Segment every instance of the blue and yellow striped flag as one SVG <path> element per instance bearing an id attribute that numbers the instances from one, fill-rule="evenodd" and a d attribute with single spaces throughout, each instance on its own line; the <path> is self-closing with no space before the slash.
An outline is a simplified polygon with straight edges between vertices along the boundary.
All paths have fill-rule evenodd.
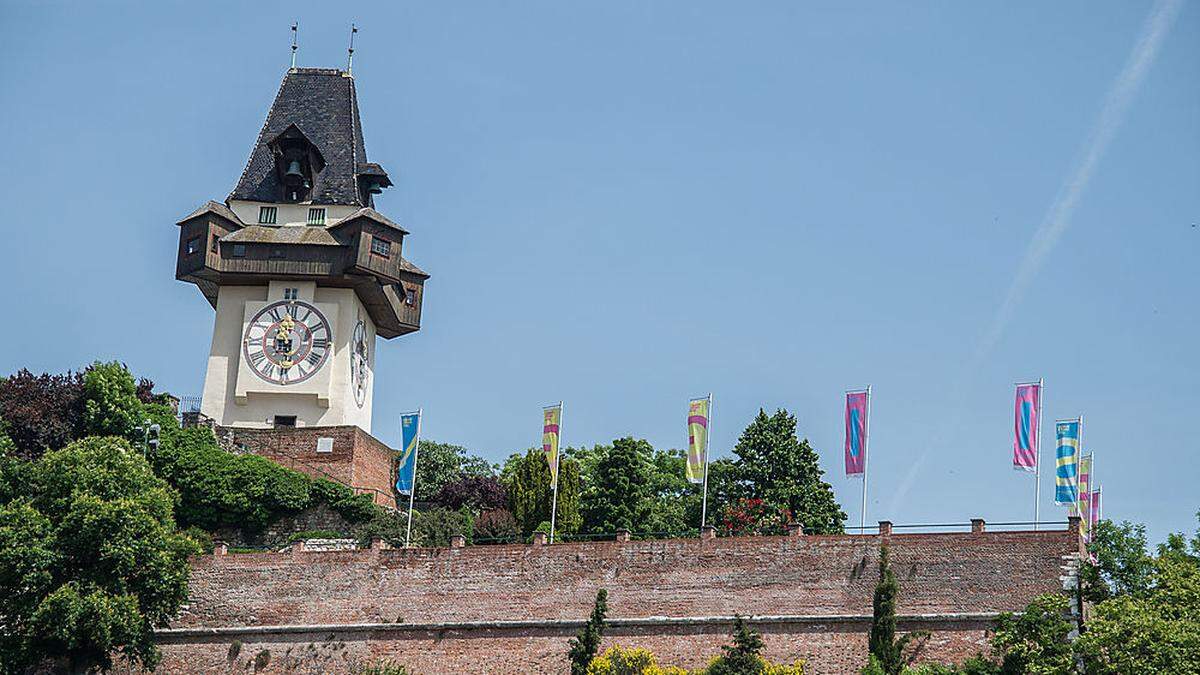
<path id="1" fill-rule="evenodd" d="M 402 447 L 398 458 L 396 486 L 397 493 L 407 496 L 412 495 L 415 486 L 416 474 L 416 463 L 418 451 L 420 422 L 421 412 L 401 415 Z"/>
<path id="2" fill-rule="evenodd" d="M 1078 474 L 1079 470 L 1081 419 L 1061 420 L 1056 423 L 1057 448 L 1056 453 L 1056 481 L 1055 504 L 1065 506 L 1076 506 L 1079 500 Z"/>

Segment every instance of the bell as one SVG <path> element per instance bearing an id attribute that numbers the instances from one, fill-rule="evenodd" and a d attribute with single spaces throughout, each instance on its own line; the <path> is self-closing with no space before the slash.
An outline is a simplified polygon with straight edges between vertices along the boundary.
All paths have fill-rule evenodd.
<path id="1" fill-rule="evenodd" d="M 368 192 L 373 195 L 377 195 L 382 193 L 383 189 L 380 183 L 376 181 L 372 181 L 368 186 Z"/>
<path id="2" fill-rule="evenodd" d="M 288 165 L 288 167 L 284 177 L 286 182 L 298 182 L 303 181 L 304 177 L 301 171 L 301 166 L 299 160 L 292 160 Z"/>

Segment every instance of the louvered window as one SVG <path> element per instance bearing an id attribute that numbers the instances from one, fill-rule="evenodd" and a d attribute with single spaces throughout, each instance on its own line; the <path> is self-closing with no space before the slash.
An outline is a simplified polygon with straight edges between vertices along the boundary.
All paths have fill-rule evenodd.
<path id="1" fill-rule="evenodd" d="M 324 225 L 326 216 L 326 208 L 310 208 L 308 212 L 308 225 Z"/>
<path id="2" fill-rule="evenodd" d="M 276 224 L 277 220 L 277 207 L 269 206 L 264 206 L 260 208 L 258 223 L 263 224 Z"/>

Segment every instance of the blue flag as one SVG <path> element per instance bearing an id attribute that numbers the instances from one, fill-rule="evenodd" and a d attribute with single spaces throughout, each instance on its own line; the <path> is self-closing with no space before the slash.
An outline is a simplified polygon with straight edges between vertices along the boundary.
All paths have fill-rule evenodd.
<path id="1" fill-rule="evenodd" d="M 1080 435 L 1081 419 L 1060 421 L 1056 422 L 1056 436 L 1057 440 L 1056 459 L 1056 481 L 1055 504 L 1060 505 L 1075 505 L 1078 501 L 1078 481 L 1080 450 Z"/>
<path id="2" fill-rule="evenodd" d="M 401 415 L 402 439 L 402 447 L 399 457 L 397 470 L 396 491 L 406 496 L 412 495 L 415 483 L 415 475 L 420 425 L 420 412 Z"/>

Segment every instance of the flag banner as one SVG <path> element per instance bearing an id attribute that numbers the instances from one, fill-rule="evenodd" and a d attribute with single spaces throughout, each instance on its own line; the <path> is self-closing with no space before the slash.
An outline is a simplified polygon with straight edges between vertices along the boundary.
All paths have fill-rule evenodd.
<path id="1" fill-rule="evenodd" d="M 689 482 L 696 484 L 703 484 L 708 447 L 708 431 L 710 412 L 710 401 L 708 397 L 690 400 L 687 422 L 688 434 L 688 451 L 686 469 L 686 475 Z"/>
<path id="2" fill-rule="evenodd" d="M 420 413 L 415 413 L 401 415 L 402 447 L 398 463 L 396 485 L 397 492 L 407 496 L 411 495 L 414 489 L 418 441 L 419 437 Z"/>
<path id="3" fill-rule="evenodd" d="M 1056 426 L 1056 481 L 1055 504 L 1062 506 L 1071 506 L 1076 504 L 1078 500 L 1078 466 L 1080 450 L 1080 439 L 1081 423 L 1079 419 L 1073 420 L 1057 421 Z"/>
<path id="4" fill-rule="evenodd" d="M 845 472 L 847 476 L 863 474 L 865 469 L 868 396 L 866 391 L 852 392 L 846 394 L 845 425 L 846 429 L 844 453 L 845 457 Z"/>
<path id="5" fill-rule="evenodd" d="M 1041 390 L 1041 385 L 1037 383 L 1016 385 L 1015 428 L 1013 463 L 1014 468 L 1033 472 L 1037 470 L 1038 461 L 1037 457 Z"/>
<path id="6" fill-rule="evenodd" d="M 1091 498 L 1089 507 L 1090 513 L 1090 520 L 1089 535 L 1094 534 L 1095 529 L 1100 520 L 1102 490 L 1098 488 L 1091 493 Z"/>
<path id="7" fill-rule="evenodd" d="M 557 405 L 544 408 L 544 417 L 542 441 L 542 448 L 550 468 L 552 490 L 557 484 L 559 461 L 559 449 L 560 427 L 562 412 L 562 403 Z"/>

